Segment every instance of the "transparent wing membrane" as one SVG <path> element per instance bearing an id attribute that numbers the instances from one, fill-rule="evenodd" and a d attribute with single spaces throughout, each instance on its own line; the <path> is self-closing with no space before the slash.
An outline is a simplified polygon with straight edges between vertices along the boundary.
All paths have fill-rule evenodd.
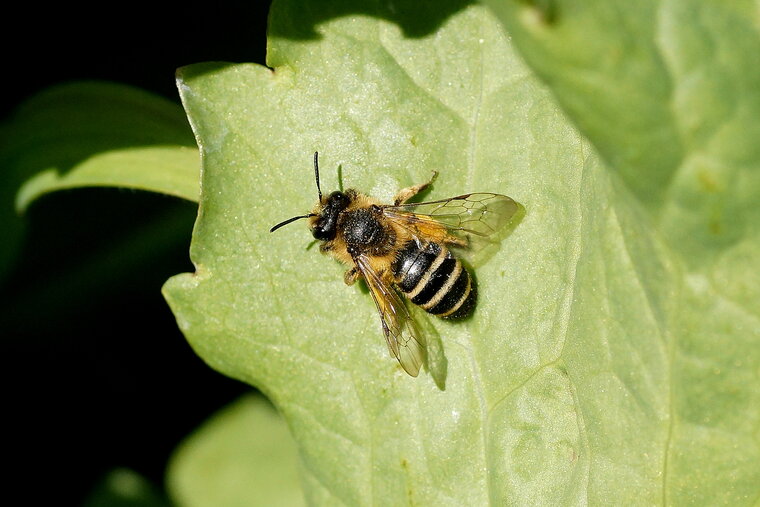
<path id="1" fill-rule="evenodd" d="M 385 216 L 411 232 L 413 236 L 423 243 L 430 241 L 444 242 L 455 248 L 460 247 L 459 254 L 473 265 L 480 265 L 490 258 L 499 248 L 505 232 L 509 230 L 505 226 L 520 216 L 523 209 L 521 205 L 506 195 L 490 193 L 472 193 L 441 200 L 381 207 Z"/>
<path id="2" fill-rule="evenodd" d="M 404 303 L 394 288 L 385 283 L 372 267 L 365 256 L 359 255 L 354 258 L 355 264 L 367 283 L 380 315 L 383 330 L 390 353 L 398 360 L 402 367 L 409 375 L 416 377 L 424 361 L 425 353 L 425 345 Z"/>

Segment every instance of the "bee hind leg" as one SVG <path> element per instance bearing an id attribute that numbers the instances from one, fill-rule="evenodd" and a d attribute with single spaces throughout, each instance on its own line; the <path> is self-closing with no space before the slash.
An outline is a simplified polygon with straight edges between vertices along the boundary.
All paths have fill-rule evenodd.
<path id="1" fill-rule="evenodd" d="M 433 174 L 431 178 L 428 182 L 416 185 L 402 189 L 399 191 L 394 199 L 394 205 L 397 206 L 404 203 L 420 192 L 425 189 L 434 182 L 438 175 L 437 171 L 433 171 Z"/>
<path id="2" fill-rule="evenodd" d="M 455 246 L 460 247 L 467 247 L 469 243 L 467 239 L 455 236 L 455 235 L 447 233 L 445 238 L 443 240 L 444 243 Z"/>

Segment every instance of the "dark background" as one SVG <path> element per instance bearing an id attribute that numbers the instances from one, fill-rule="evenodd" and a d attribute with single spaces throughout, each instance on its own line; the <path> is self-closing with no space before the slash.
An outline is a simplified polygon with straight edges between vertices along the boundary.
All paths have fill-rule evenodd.
<path id="1" fill-rule="evenodd" d="M 169 197 L 115 189 L 89 189 L 55 193 L 34 203 L 25 217 L 26 238 L 16 267 L 0 291 L 3 353 L 4 414 L 7 443 L 3 456 L 12 473 L 5 473 L 5 498 L 27 498 L 21 504 L 79 505 L 109 470 L 125 466 L 148 478 L 160 492 L 167 459 L 176 445 L 211 414 L 249 389 L 209 369 L 190 349 L 160 293 L 161 284 L 173 274 L 194 270 L 187 256 L 196 205 Z M 178 103 L 173 74 L 177 67 L 202 61 L 265 62 L 267 1 L 253 2 L 226 2 L 221 6 L 176 4 L 176 12 L 157 2 L 130 2 L 84 7 L 69 3 L 21 5 L 5 21 L 17 30 L 3 30 L 4 75 L 0 117 L 4 122 L 20 102 L 48 86 L 72 80 L 111 80 L 146 89 Z M 156 234 L 156 223 L 171 230 L 169 234 Z"/>

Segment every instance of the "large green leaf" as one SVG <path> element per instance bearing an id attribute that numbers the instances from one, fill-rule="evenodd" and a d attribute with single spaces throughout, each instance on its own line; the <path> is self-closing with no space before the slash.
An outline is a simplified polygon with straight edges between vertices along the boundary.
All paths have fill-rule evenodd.
<path id="1" fill-rule="evenodd" d="M 548 84 L 562 106 L 638 199 L 645 203 L 671 245 L 692 270 L 710 276 L 719 272 L 719 283 L 732 297 L 746 298 L 752 309 L 760 308 L 760 283 L 760 275 L 745 270 L 750 255 L 758 266 L 760 252 L 756 249 L 760 218 L 760 208 L 756 206 L 760 184 L 760 81 L 760 36 L 756 3 L 740 0 L 722 2 L 683 0 L 628 2 L 621 0 L 596 0 L 592 1 L 554 0 L 551 20 L 541 18 L 542 9 L 517 2 L 489 1 L 528 62 Z M 737 259 L 740 269 L 731 267 Z"/>
<path id="2" fill-rule="evenodd" d="M 745 1 L 584 1 L 553 1 L 549 9 L 517 3 L 489 1 L 527 61 L 548 84 L 557 99 L 647 211 L 673 258 L 685 268 L 680 285 L 669 297 L 673 303 L 660 327 L 668 338 L 668 434 L 662 466 L 663 500 L 670 503 L 746 503 L 760 496 L 760 326 L 760 122 L 760 30 L 757 23 L 757 4 Z M 591 482 L 604 495 L 603 475 Z M 650 278 L 641 276 L 641 284 L 646 290 Z M 661 305 L 652 303 L 652 311 L 660 312 Z"/>
<path id="3" fill-rule="evenodd" d="M 313 503 L 524 504 L 642 503 L 723 501 L 748 503 L 760 494 L 759 450 L 758 323 L 751 288 L 727 288 L 692 267 L 704 265 L 704 249 L 683 246 L 662 214 L 674 198 L 661 191 L 665 163 L 643 170 L 644 151 L 658 145 L 664 159 L 689 148 L 669 146 L 635 134 L 621 153 L 600 144 L 598 148 L 613 171 L 608 171 L 555 104 L 552 96 L 521 62 L 494 17 L 484 8 L 470 6 L 456 13 L 428 35 L 412 39 L 386 18 L 409 22 L 378 7 L 316 24 L 316 38 L 298 41 L 270 36 L 269 66 L 200 64 L 179 71 L 179 88 L 200 146 L 203 161 L 200 212 L 190 252 L 197 271 L 169 280 L 163 291 L 190 343 L 211 366 L 265 390 L 286 417 L 301 450 L 307 499 Z M 525 205 L 528 214 L 493 259 L 477 271 L 481 299 L 473 318 L 459 324 L 430 319 L 449 365 L 443 391 L 427 373 L 411 379 L 388 356 L 371 298 L 361 287 L 344 287 L 341 267 L 307 247 L 311 238 L 301 221 L 270 235 L 267 228 L 284 218 L 309 211 L 316 198 L 309 158 L 320 150 L 323 190 L 338 187 L 338 166 L 345 183 L 387 200 L 400 187 L 427 180 L 432 169 L 441 172 L 429 198 L 440 198 L 475 190 L 506 193 Z M 346 2 L 282 2 L 272 5 L 271 34 L 283 34 L 341 8 Z M 724 274 L 755 276 L 757 236 L 748 234 Z M 437 3 L 414 11 L 414 16 L 432 16 L 450 9 Z M 605 37 L 584 27 L 578 38 Z M 654 123 L 664 113 L 653 106 Z M 686 228 L 694 218 L 680 213 Z M 757 196 L 751 185 L 741 191 Z"/>

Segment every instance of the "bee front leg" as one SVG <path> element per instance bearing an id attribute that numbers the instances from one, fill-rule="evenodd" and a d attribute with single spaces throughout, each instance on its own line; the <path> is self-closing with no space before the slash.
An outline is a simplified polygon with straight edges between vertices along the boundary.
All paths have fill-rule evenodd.
<path id="1" fill-rule="evenodd" d="M 351 286 L 356 282 L 360 275 L 358 270 L 354 267 L 345 272 L 344 276 L 344 280 L 345 284 Z"/>
<path id="2" fill-rule="evenodd" d="M 399 191 L 394 199 L 394 205 L 397 206 L 407 201 L 433 183 L 437 177 L 438 173 L 434 170 L 431 178 L 428 182 L 416 185 L 402 189 Z"/>

